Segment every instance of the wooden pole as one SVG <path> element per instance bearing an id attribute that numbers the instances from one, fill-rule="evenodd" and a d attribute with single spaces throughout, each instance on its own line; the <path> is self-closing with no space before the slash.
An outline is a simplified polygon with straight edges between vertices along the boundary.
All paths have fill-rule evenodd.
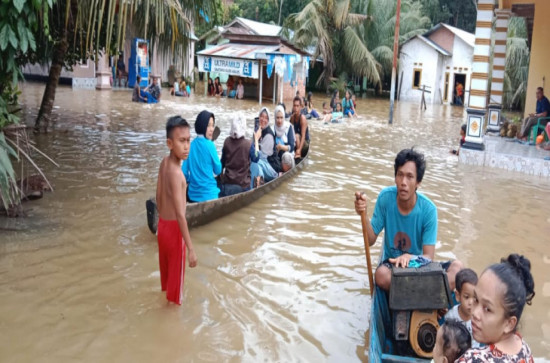
<path id="1" fill-rule="evenodd" d="M 400 20 L 400 16 L 401 0 L 397 0 L 396 17 L 395 32 L 394 37 L 393 58 L 392 73 L 391 84 L 390 103 L 390 107 L 389 124 L 393 123 L 394 104 L 395 94 L 396 73 L 397 61 L 397 57 L 399 49 L 399 36 Z"/>
<path id="2" fill-rule="evenodd" d="M 375 289 L 374 280 L 371 261 L 370 250 L 370 246 L 368 238 L 367 225 L 366 211 L 362 211 L 360 215 L 361 217 L 363 237 L 364 241 L 366 257 L 368 272 L 370 292 L 371 296 L 373 295 Z"/>

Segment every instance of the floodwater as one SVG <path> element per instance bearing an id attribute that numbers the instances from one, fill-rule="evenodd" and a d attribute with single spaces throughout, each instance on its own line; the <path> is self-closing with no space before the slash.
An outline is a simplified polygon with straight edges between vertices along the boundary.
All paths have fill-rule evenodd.
<path id="1" fill-rule="evenodd" d="M 199 258 L 198 268 L 186 270 L 183 307 L 168 304 L 160 290 L 156 237 L 146 227 L 145 200 L 154 194 L 159 161 L 166 154 L 164 126 L 167 117 L 178 113 L 191 120 L 203 107 L 215 112 L 222 134 L 215 144 L 220 149 L 234 113 L 241 110 L 248 117 L 250 129 L 259 106 L 256 102 L 194 97 L 187 99 L 165 97 L 160 105 L 131 104 L 129 91 L 88 91 L 59 87 L 54 132 L 36 137 L 37 145 L 60 164 L 59 169 L 43 163 L 56 191 L 26 206 L 30 218 L 12 220 L 0 219 L 0 353 L 4 362 L 55 361 L 217 362 L 222 361 L 367 361 L 370 298 L 360 221 L 353 209 L 353 192 L 361 189 L 368 194 L 371 214 L 378 191 L 393 184 L 393 158 L 400 149 L 415 145 L 427 155 L 428 167 L 421 190 L 436 202 L 439 214 L 437 259 L 459 258 L 478 272 L 513 251 L 530 257 L 536 282 L 536 297 L 522 317 L 521 332 L 538 358 L 550 358 L 550 281 L 549 272 L 550 212 L 550 187 L 548 179 L 462 165 L 447 151 L 458 143 L 460 125 L 464 120 L 463 109 L 433 105 L 421 113 L 417 104 L 397 104 L 395 125 L 387 126 L 388 102 L 383 100 L 358 100 L 360 119 L 332 125 L 311 120 L 312 150 L 310 164 L 292 180 L 245 209 L 190 232 Z M 45 86 L 29 83 L 23 85 L 24 118 L 32 123 Z M 381 236 L 372 256 L 379 255 Z"/>

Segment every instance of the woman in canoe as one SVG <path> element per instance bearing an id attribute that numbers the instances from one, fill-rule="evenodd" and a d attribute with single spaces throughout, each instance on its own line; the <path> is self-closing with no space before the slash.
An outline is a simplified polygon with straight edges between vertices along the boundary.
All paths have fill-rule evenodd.
<path id="1" fill-rule="evenodd" d="M 252 163 L 250 167 L 252 179 L 251 183 L 251 187 L 254 187 L 254 182 L 256 182 L 256 186 L 260 186 L 262 178 L 264 182 L 268 182 L 276 178 L 281 170 L 275 142 L 275 135 L 269 124 L 269 117 L 267 108 L 263 107 L 261 110 L 259 116 L 259 127 L 255 130 L 253 147 L 251 147 L 250 154 Z"/>
<path id="2" fill-rule="evenodd" d="M 240 111 L 235 117 L 232 122 L 229 136 L 225 139 L 222 151 L 221 163 L 223 172 L 222 177 L 222 184 L 220 196 L 221 197 L 237 194 L 245 191 L 250 188 L 250 157 L 251 141 L 245 137 L 246 131 L 246 120 Z"/>
<path id="3" fill-rule="evenodd" d="M 294 166 L 294 156 L 295 140 L 294 129 L 290 123 L 285 120 L 285 109 L 279 104 L 275 109 L 275 127 L 277 155 L 281 161 L 281 171 L 285 172 Z M 288 159 L 288 155 L 285 158 L 284 154 L 290 154 L 293 163 L 282 163 L 283 159 Z"/>
<path id="4" fill-rule="evenodd" d="M 191 143 L 188 158 L 182 163 L 182 170 L 188 184 L 188 197 L 190 202 L 201 202 L 218 198 L 220 192 L 215 177 L 221 173 L 222 167 L 214 144 L 211 139 L 213 134 L 215 122 L 215 118 L 214 114 L 204 109 L 197 117 L 195 124 L 195 129 L 197 136 Z"/>
<path id="5" fill-rule="evenodd" d="M 486 346 L 469 350 L 456 362 L 463 363 L 492 362 L 496 363 L 513 362 L 519 362 L 530 363 L 534 361 L 530 348 L 517 331 L 518 326 L 525 304 L 530 305 L 534 295 L 534 281 L 530 271 L 531 264 L 529 260 L 523 256 L 512 254 L 497 264 L 492 265 L 483 272 L 474 291 L 474 305 L 472 313 L 472 330 L 474 339 Z"/>

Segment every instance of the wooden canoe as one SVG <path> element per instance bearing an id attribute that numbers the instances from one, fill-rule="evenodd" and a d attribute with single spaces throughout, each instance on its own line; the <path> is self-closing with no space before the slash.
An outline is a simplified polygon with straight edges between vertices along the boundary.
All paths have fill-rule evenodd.
<path id="1" fill-rule="evenodd" d="M 204 225 L 233 212 L 252 203 L 264 195 L 270 192 L 289 180 L 299 172 L 307 163 L 310 152 L 303 158 L 291 169 L 277 178 L 257 188 L 241 193 L 209 201 L 197 203 L 188 203 L 186 211 L 187 224 L 189 228 Z M 147 219 L 148 227 L 152 233 L 156 233 L 158 222 L 158 211 L 157 213 L 155 198 L 153 197 L 146 201 Z"/>

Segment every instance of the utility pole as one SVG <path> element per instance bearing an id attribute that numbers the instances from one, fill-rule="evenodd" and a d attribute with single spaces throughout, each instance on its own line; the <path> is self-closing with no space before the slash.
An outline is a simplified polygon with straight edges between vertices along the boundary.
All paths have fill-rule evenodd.
<path id="1" fill-rule="evenodd" d="M 400 16 L 401 0 L 397 0 L 396 17 L 395 32 L 394 36 L 393 59 L 392 71 L 391 82 L 390 105 L 389 124 L 393 124 L 394 102 L 395 97 L 396 77 L 397 57 L 399 49 L 399 36 L 400 20 Z"/>

